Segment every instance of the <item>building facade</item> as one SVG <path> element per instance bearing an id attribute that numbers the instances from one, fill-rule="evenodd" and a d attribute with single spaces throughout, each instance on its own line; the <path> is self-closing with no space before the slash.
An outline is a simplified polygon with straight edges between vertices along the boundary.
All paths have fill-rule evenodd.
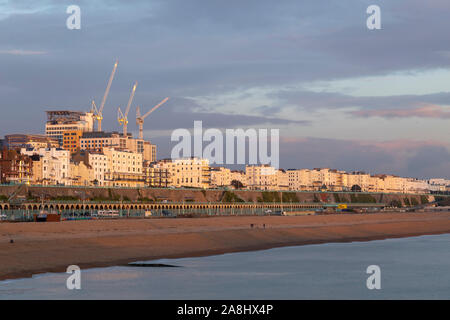
<path id="1" fill-rule="evenodd" d="M 63 149 L 67 150 L 73 153 L 77 152 L 81 150 L 80 140 L 82 136 L 83 132 L 79 130 L 68 130 L 63 133 Z"/>
<path id="2" fill-rule="evenodd" d="M 129 151 L 142 154 L 144 161 L 152 162 L 156 162 L 156 146 L 151 144 L 151 143 L 142 139 L 134 139 L 129 135 L 125 136 L 117 132 L 84 132 L 80 139 L 80 149 L 85 150 L 99 152 L 103 152 L 103 148 L 107 147 L 116 149 L 117 150 Z"/>
<path id="3" fill-rule="evenodd" d="M 14 134 L 10 135 L 6 135 L 4 141 L 4 146 L 10 150 L 19 150 L 23 148 L 39 149 L 42 148 L 55 148 L 59 147 L 59 143 L 57 139 L 51 138 L 45 135 L 31 134 Z"/>
<path id="4" fill-rule="evenodd" d="M 221 167 L 211 167 L 211 187 L 226 187 L 230 186 L 232 181 L 232 177 L 231 170 L 227 168 Z"/>
<path id="5" fill-rule="evenodd" d="M 53 138 L 57 139 L 61 148 L 63 146 L 64 134 L 66 132 L 71 131 L 92 132 L 94 128 L 94 114 L 89 112 L 63 111 L 47 111 L 47 122 L 45 128 L 46 135 Z"/>
<path id="6" fill-rule="evenodd" d="M 23 155 L 14 150 L 7 150 L 5 147 L 0 153 L 0 183 L 30 183 L 32 179 L 33 173 L 33 166 L 31 158 L 25 155 Z"/>
<path id="7" fill-rule="evenodd" d="M 105 147 L 103 149 L 103 153 L 106 157 L 107 161 L 107 170 L 104 179 L 105 186 L 122 187 L 141 187 L 145 186 L 145 175 L 143 171 L 143 157 L 141 153 L 136 153 L 128 151 L 115 150 L 114 148 Z"/>
<path id="8" fill-rule="evenodd" d="M 168 166 L 164 166 L 161 162 L 156 163 L 152 163 L 146 162 L 144 165 L 144 172 L 146 180 L 146 185 L 150 187 L 159 188 L 167 188 L 171 186 L 171 180 Z"/>
<path id="9" fill-rule="evenodd" d="M 108 158 L 108 156 L 102 153 L 88 153 L 88 164 L 92 171 L 92 184 L 96 186 L 105 186 L 105 175 L 112 170 L 109 166 L 111 163 Z"/>
<path id="10" fill-rule="evenodd" d="M 174 159 L 176 160 L 168 159 L 158 161 L 159 168 L 168 170 L 170 186 L 175 187 L 207 188 L 211 187 L 211 174 L 208 159 L 203 159 L 192 157 L 194 158 Z"/>
<path id="11" fill-rule="evenodd" d="M 53 148 L 49 149 L 42 148 L 32 150 L 22 149 L 21 154 L 31 157 L 34 156 L 39 156 L 41 163 L 38 167 L 42 170 L 40 174 L 37 174 L 41 177 L 41 181 L 37 181 L 38 183 L 46 185 L 71 185 L 70 164 L 70 152 L 66 150 Z"/>
<path id="12" fill-rule="evenodd" d="M 277 169 L 267 165 L 252 165 L 250 166 L 246 166 L 246 172 L 245 170 L 247 183 L 247 188 L 251 190 L 276 190 L 278 186 L 277 185 Z"/>

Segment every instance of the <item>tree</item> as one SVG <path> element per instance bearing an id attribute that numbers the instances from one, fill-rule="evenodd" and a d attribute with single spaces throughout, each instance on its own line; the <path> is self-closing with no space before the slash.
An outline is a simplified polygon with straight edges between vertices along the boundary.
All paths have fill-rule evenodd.
<path id="1" fill-rule="evenodd" d="M 236 189 L 243 189 L 244 187 L 244 186 L 241 181 L 237 180 L 232 180 L 231 185 Z"/>

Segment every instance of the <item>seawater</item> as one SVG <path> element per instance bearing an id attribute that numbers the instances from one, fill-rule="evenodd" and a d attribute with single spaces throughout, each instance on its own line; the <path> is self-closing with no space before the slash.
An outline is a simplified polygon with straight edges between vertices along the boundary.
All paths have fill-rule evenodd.
<path id="1" fill-rule="evenodd" d="M 179 268 L 154 268 L 122 266 L 81 270 L 81 290 L 68 290 L 65 283 L 70 274 L 62 273 L 51 273 L 34 276 L 30 278 L 4 281 L 0 281 L 0 299 L 202 299 L 399 299 L 450 299 L 450 234 L 364 242 L 336 243 L 279 248 L 261 251 L 236 253 L 197 258 L 165 259 L 147 262 L 180 266 Z M 366 281 L 369 276 L 366 272 L 368 265 L 378 265 L 381 270 L 381 290 L 369 290 L 366 285 Z"/>

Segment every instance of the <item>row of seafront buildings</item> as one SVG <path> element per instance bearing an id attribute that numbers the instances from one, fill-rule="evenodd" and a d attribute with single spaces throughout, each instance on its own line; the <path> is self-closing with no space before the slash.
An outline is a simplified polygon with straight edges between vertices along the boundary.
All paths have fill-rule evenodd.
<path id="1" fill-rule="evenodd" d="M 0 164 L 0 183 L 22 183 L 46 185 L 110 186 L 134 187 L 144 185 L 143 168 L 145 163 L 153 163 L 156 159 L 156 146 L 145 140 L 133 138 L 131 134 L 122 134 L 118 132 L 94 131 L 94 114 L 90 112 L 58 111 L 48 111 L 45 129 L 46 135 L 26 134 L 18 134 L 6 135 L 5 139 L 1 141 Z"/>
<path id="2" fill-rule="evenodd" d="M 371 192 L 394 193 L 417 193 L 446 192 L 450 192 L 450 180 L 444 179 L 434 179 L 424 180 L 413 178 L 408 178 L 391 175 L 373 175 L 363 172 L 347 172 L 334 169 L 325 168 L 277 170 L 268 166 L 254 166 L 246 168 L 246 176 L 248 188 L 256 190 L 289 190 L 312 191 L 354 191 Z"/>
<path id="3" fill-rule="evenodd" d="M 211 167 L 208 160 L 195 158 L 153 161 L 145 160 L 142 153 L 110 147 L 104 147 L 97 151 L 82 150 L 74 153 L 60 148 L 23 148 L 19 151 L 3 149 L 0 155 L 0 173 L 3 183 L 22 183 L 47 185 L 126 187 L 143 187 L 176 188 L 187 187 L 208 189 L 213 188 L 233 187 L 254 190 L 264 190 L 268 191 L 283 190 L 316 191 L 351 191 L 401 193 L 415 193 L 446 192 L 450 191 L 450 180 L 442 179 L 421 180 L 390 175 L 372 175 L 361 172 L 347 172 L 325 168 L 280 170 L 267 166 L 247 166 L 245 171 L 235 171 L 222 167 Z"/>
<path id="4" fill-rule="evenodd" d="M 233 171 L 227 168 L 210 166 L 209 160 L 196 158 L 156 160 L 156 146 L 143 139 L 133 138 L 131 134 L 123 134 L 116 132 L 94 131 L 94 114 L 87 112 L 59 111 L 49 111 L 44 135 L 14 134 L 5 136 L 0 154 L 0 183 L 22 183 L 42 185 L 93 186 L 116 187 L 178 187 L 209 188 L 234 187 L 255 190 L 345 191 L 412 193 L 445 192 L 450 190 L 450 180 L 441 179 L 423 180 L 387 175 L 372 175 L 361 172 L 347 172 L 325 168 L 280 170 L 266 165 L 247 166 L 245 171 Z"/>

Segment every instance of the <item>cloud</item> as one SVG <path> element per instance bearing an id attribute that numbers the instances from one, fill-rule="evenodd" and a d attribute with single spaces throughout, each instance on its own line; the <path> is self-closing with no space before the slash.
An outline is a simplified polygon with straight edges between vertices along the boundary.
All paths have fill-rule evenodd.
<path id="1" fill-rule="evenodd" d="M 407 167 L 406 170 L 409 172 L 415 172 L 419 173 L 423 176 L 430 177 L 438 177 L 446 174 L 449 179 L 450 165 L 450 153 L 448 149 L 442 146 L 431 146 L 424 146 L 417 149 L 415 153 L 411 157 L 407 159 L 406 163 Z"/>
<path id="2" fill-rule="evenodd" d="M 253 108 L 253 111 L 260 114 L 266 114 L 273 115 L 279 113 L 282 109 L 282 107 L 280 106 L 271 106 L 263 105 L 265 106 L 261 106 Z"/>
<path id="3" fill-rule="evenodd" d="M 341 122 L 346 122 L 348 126 L 354 125 L 356 121 L 365 121 L 357 118 L 382 118 L 388 120 L 393 120 L 390 122 L 393 126 L 395 121 L 400 119 L 405 120 L 416 118 L 424 120 L 423 126 L 427 127 L 433 125 L 433 130 L 439 130 L 436 120 L 444 120 L 450 118 L 450 92 L 443 92 L 430 94 L 416 95 L 372 96 L 354 96 L 346 94 L 334 92 L 320 92 L 310 91 L 294 88 L 289 90 L 284 89 L 270 93 L 270 98 L 277 102 L 277 105 L 282 105 L 281 110 L 277 110 L 279 114 L 283 114 L 283 110 L 292 114 L 289 110 L 293 110 L 319 119 L 323 114 L 322 110 L 328 113 L 333 109 L 333 114 L 338 115 Z M 446 125 L 442 121 L 442 130 Z M 406 127 L 406 123 L 402 124 Z"/>
<path id="4" fill-rule="evenodd" d="M 45 51 L 37 51 L 25 50 L 17 49 L 13 49 L 11 50 L 0 50 L 0 54 L 17 55 L 43 55 L 48 53 Z"/>
<path id="5" fill-rule="evenodd" d="M 372 110 L 368 110 L 352 111 L 348 113 L 360 117 L 371 117 L 394 118 L 408 118 L 412 117 L 427 118 L 446 119 L 450 118 L 450 112 L 441 106 L 435 105 L 430 105 L 422 107 L 407 109 L 392 109 Z"/>
<path id="6" fill-rule="evenodd" d="M 323 139 L 311 137 L 296 138 L 292 137 L 280 137 L 280 167 L 285 169 L 294 168 L 328 168 L 344 170 L 348 172 L 357 171 L 362 171 L 372 174 L 388 174 L 425 179 L 442 177 L 450 179 L 450 157 L 449 146 L 442 142 L 436 141 L 390 140 L 376 142 L 372 141 L 334 139 Z M 170 157 L 171 149 L 177 142 L 170 142 L 170 137 L 164 136 L 154 137 L 151 142 L 158 144 L 158 158 L 165 158 Z M 234 169 L 243 169 L 243 166 L 228 166 Z"/>
<path id="7" fill-rule="evenodd" d="M 394 174 L 402 176 L 422 178 L 443 177 L 450 178 L 450 158 L 449 145 L 438 141 L 389 140 L 379 142 L 355 140 L 323 139 L 309 137 L 296 139 L 292 138 L 282 139 L 280 143 L 281 167 L 286 168 L 307 168 L 324 167 L 352 171 L 363 171 L 373 174 Z"/>
<path id="8" fill-rule="evenodd" d="M 152 130 L 173 130 L 179 128 L 184 128 L 188 129 L 193 128 L 194 121 L 203 121 L 203 128 L 256 128 L 261 127 L 268 128 L 272 128 L 290 124 L 303 125 L 309 125 L 310 121 L 286 119 L 273 116 L 248 115 L 236 113 L 226 113 L 219 110 L 205 110 L 205 108 L 199 105 L 194 100 L 183 98 L 173 98 L 166 105 L 155 112 L 147 119 L 148 127 Z"/>

